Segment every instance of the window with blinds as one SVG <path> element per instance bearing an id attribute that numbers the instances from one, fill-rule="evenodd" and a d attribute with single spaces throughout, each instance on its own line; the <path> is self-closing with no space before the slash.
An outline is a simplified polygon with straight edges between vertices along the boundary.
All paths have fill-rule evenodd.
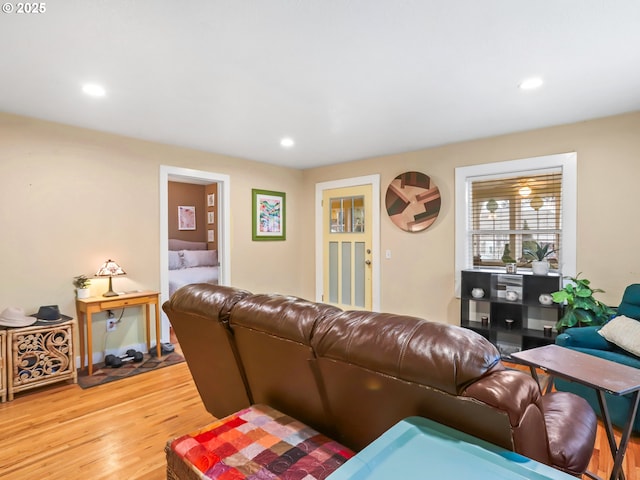
<path id="1" fill-rule="evenodd" d="M 531 175 L 521 173 L 517 175 L 476 177 L 469 180 L 468 189 L 468 247 L 471 251 L 469 257 L 473 259 L 473 266 L 502 266 L 506 263 L 517 263 L 520 268 L 531 268 L 530 257 L 525 256 L 524 249 L 534 249 L 534 241 L 541 245 L 549 244 L 549 250 L 556 250 L 553 254 L 547 258 L 552 269 L 558 269 L 562 252 L 562 168 L 555 168 L 547 171 L 537 171 Z"/>

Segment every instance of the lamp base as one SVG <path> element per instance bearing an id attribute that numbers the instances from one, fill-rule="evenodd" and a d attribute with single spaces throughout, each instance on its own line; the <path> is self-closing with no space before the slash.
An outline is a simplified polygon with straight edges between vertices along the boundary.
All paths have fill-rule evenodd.
<path id="1" fill-rule="evenodd" d="M 102 295 L 104 296 L 102 297 L 108 297 L 119 296 L 119 294 L 113 291 L 112 284 L 112 278 L 110 275 L 109 280 L 108 291 Z"/>

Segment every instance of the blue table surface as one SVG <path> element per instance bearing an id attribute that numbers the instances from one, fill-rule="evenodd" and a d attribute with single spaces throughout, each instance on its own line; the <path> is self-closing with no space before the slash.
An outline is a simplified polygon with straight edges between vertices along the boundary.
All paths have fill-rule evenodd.
<path id="1" fill-rule="evenodd" d="M 518 479 L 539 480 L 543 479 L 576 480 L 572 476 L 526 457 L 438 423 L 421 417 L 409 417 L 395 425 L 329 476 L 326 480 L 365 480 L 414 479 Z"/>

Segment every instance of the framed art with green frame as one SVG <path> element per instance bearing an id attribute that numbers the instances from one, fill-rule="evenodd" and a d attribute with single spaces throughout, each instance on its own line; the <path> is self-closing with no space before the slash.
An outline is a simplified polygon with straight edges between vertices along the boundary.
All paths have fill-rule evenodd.
<path id="1" fill-rule="evenodd" d="M 286 194 L 283 192 L 270 191 L 266 190 L 252 189 L 252 241 L 263 241 L 286 240 Z"/>

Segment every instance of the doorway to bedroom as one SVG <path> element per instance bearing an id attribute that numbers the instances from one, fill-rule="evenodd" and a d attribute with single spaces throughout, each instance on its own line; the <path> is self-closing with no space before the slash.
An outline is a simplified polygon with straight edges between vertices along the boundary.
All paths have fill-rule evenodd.
<path id="1" fill-rule="evenodd" d="M 217 173 L 167 166 L 160 166 L 160 269 L 161 299 L 163 304 L 178 287 L 188 284 L 205 282 L 224 285 L 228 285 L 230 280 L 229 222 L 229 176 Z M 163 342 L 170 341 L 170 323 L 162 311 L 162 328 L 161 337 Z"/>
<path id="2" fill-rule="evenodd" d="M 169 298 L 179 288 L 186 285 L 196 283 L 208 283 L 217 285 L 219 271 L 217 230 L 219 222 L 216 222 L 217 212 L 215 207 L 218 187 L 217 183 L 197 184 L 178 179 L 174 180 L 169 179 L 168 188 L 167 216 L 168 220 L 168 250 Z"/>

